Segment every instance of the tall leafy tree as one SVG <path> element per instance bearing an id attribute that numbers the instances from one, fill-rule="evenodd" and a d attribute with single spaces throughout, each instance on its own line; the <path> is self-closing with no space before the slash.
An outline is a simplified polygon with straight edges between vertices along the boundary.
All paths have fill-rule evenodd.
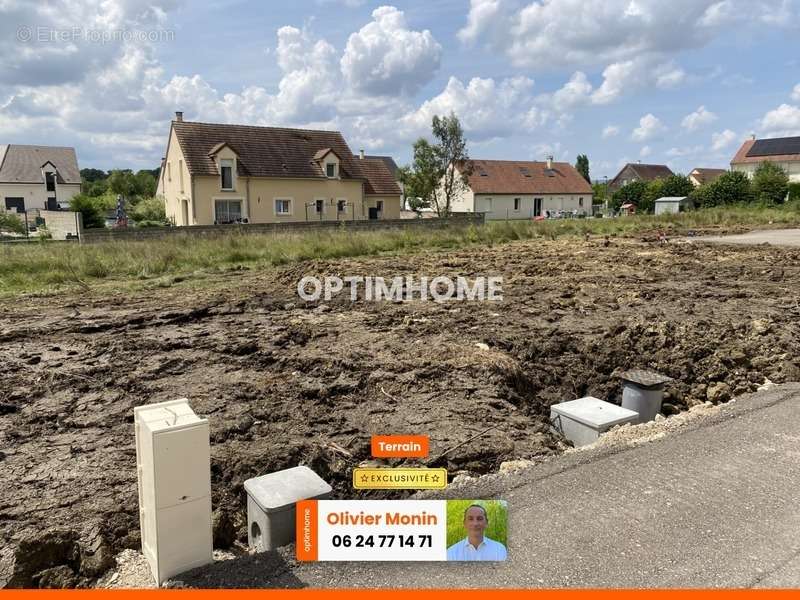
<path id="1" fill-rule="evenodd" d="M 612 197 L 612 206 L 615 210 L 620 208 L 623 204 L 630 203 L 635 204 L 638 208 L 642 203 L 642 201 L 647 191 L 647 183 L 640 181 L 633 181 L 616 191 Z"/>
<path id="2" fill-rule="evenodd" d="M 587 182 L 591 184 L 590 171 L 590 166 L 588 156 L 584 154 L 577 156 L 575 168 L 584 178 Z"/>
<path id="3" fill-rule="evenodd" d="M 434 204 L 435 196 L 441 176 L 438 167 L 438 161 L 434 147 L 425 138 L 419 138 L 414 145 L 412 166 L 402 168 L 400 176 L 404 187 L 404 191 L 411 209 L 415 211 L 424 208 L 429 208 Z"/>
<path id="4" fill-rule="evenodd" d="M 440 217 L 449 217 L 453 200 L 467 191 L 468 187 L 468 178 L 472 171 L 467 148 L 467 142 L 460 121 L 452 111 L 449 116 L 440 117 L 434 116 L 432 122 L 432 133 L 436 142 L 433 147 L 437 170 L 440 175 L 440 184 L 434 194 L 435 209 Z"/>
<path id="5" fill-rule="evenodd" d="M 754 196 L 759 201 L 771 203 L 782 203 L 786 198 L 789 187 L 789 179 L 787 173 L 778 165 L 772 162 L 764 161 L 759 165 L 754 174 L 752 184 Z"/>
<path id="6" fill-rule="evenodd" d="M 695 187 L 689 179 L 688 177 L 682 174 L 675 174 L 664 179 L 663 186 L 661 190 L 661 195 L 664 197 L 684 197 L 688 196 L 694 191 Z"/>

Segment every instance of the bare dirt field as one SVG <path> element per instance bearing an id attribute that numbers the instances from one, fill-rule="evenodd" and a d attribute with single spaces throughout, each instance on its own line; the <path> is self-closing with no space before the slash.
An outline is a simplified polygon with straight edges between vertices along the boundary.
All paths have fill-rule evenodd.
<path id="1" fill-rule="evenodd" d="M 448 467 L 451 473 L 492 473 L 505 461 L 550 456 L 566 446 L 548 431 L 549 405 L 589 394 L 612 401 L 619 398 L 619 371 L 646 366 L 676 378 L 663 409 L 670 415 L 707 400 L 717 403 L 756 388 L 767 378 L 777 383 L 800 379 L 800 248 L 727 246 L 692 243 L 659 244 L 654 240 L 565 239 L 399 256 L 303 263 L 265 271 L 235 270 L 194 288 L 191 278 L 168 288 L 113 295 L 106 288 L 67 295 L 28 297 L 0 302 L 0 586 L 87 586 L 111 566 L 118 551 L 139 546 L 133 407 L 188 396 L 195 411 L 210 418 L 215 546 L 221 548 L 245 538 L 243 482 L 250 477 L 299 464 L 311 465 L 343 497 L 353 497 L 349 484 L 351 468 L 369 459 L 369 436 L 376 433 L 427 433 L 431 439 L 431 463 Z M 348 294 L 327 303 L 306 304 L 297 298 L 296 283 L 304 275 L 503 276 L 503 302 L 350 302 Z"/>

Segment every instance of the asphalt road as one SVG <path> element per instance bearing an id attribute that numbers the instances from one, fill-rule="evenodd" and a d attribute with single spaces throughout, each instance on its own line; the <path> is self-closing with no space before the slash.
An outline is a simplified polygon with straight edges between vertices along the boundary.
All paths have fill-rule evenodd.
<path id="1" fill-rule="evenodd" d="M 774 229 L 772 230 L 761 230 L 753 231 L 743 234 L 711 237 L 693 238 L 696 240 L 717 243 L 735 244 L 758 245 L 766 243 L 773 245 L 786 246 L 800 246 L 800 229 Z"/>
<path id="2" fill-rule="evenodd" d="M 468 489 L 447 492 L 461 498 L 501 498 L 509 501 L 509 560 L 505 563 L 295 563 L 286 550 L 217 563 L 185 579 L 190 585 L 268 587 L 464 587 L 473 588 L 638 587 L 800 587 L 800 384 L 790 384 L 743 399 L 725 407 L 719 414 L 696 421 L 677 433 L 634 448 L 598 450 L 562 456 L 531 469 L 517 478 L 490 478 Z"/>

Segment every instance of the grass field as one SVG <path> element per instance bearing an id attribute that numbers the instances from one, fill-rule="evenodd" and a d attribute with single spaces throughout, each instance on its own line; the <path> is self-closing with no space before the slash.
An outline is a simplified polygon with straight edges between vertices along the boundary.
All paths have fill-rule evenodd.
<path id="1" fill-rule="evenodd" d="M 682 234 L 693 229 L 701 230 L 769 226 L 800 226 L 800 202 L 778 208 L 727 207 L 659 217 L 643 216 L 612 219 L 583 219 L 540 222 L 521 221 L 495 222 L 480 227 L 362 232 L 344 230 L 278 234 L 233 234 L 210 238 L 176 236 L 154 240 L 84 245 L 42 242 L 38 244 L 0 245 L 0 296 L 12 296 L 24 293 L 47 293 L 71 288 L 85 289 L 106 281 L 108 285 L 171 285 L 174 279 L 208 274 L 241 266 L 261 268 L 312 259 L 329 259 L 396 253 L 411 253 L 429 249 L 447 249 L 478 245 L 491 245 L 526 239 L 554 239 L 564 236 L 605 235 L 632 235 L 661 228 L 673 234 Z"/>
<path id="2" fill-rule="evenodd" d="M 447 547 L 465 538 L 466 532 L 464 525 L 464 514 L 469 505 L 478 504 L 483 506 L 487 513 L 489 524 L 483 535 L 507 546 L 507 525 L 508 511 L 506 502 L 499 500 L 447 500 Z"/>

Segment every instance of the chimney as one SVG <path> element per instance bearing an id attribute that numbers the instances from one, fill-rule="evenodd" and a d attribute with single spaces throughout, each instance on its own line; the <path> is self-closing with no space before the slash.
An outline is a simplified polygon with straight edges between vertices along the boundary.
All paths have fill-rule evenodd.
<path id="1" fill-rule="evenodd" d="M 176 119 L 174 119 L 178 122 L 182 122 L 183 120 L 183 112 L 181 111 L 176 111 L 175 114 Z"/>
<path id="2" fill-rule="evenodd" d="M 365 153 L 364 149 L 360 149 L 359 156 L 360 154 L 360 158 L 362 161 L 365 157 Z"/>
<path id="3" fill-rule="evenodd" d="M 548 155 L 547 158 L 547 168 L 548 170 L 552 170 L 553 166 L 553 158 L 555 158 L 551 155 Z"/>
<path id="4" fill-rule="evenodd" d="M 751 137 L 751 140 L 755 141 L 756 139 L 756 134 L 754 133 L 752 133 L 750 137 Z"/>

